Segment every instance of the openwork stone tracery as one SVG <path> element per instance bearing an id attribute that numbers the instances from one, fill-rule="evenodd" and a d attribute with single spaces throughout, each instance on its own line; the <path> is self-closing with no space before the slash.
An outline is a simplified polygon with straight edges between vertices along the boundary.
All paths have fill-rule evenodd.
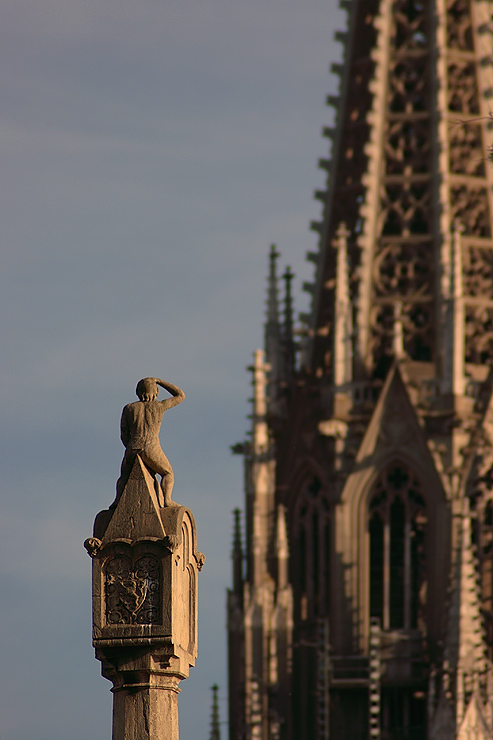
<path id="1" fill-rule="evenodd" d="M 160 564 L 156 558 L 150 555 L 141 557 L 133 564 L 130 557 L 118 556 L 111 559 L 107 562 L 104 571 L 105 575 L 106 619 L 107 624 L 155 624 L 160 622 L 160 604 L 161 600 L 160 585 Z"/>
<path id="2" fill-rule="evenodd" d="M 333 242 L 339 223 L 344 222 L 349 230 L 348 244 L 349 296 L 354 311 L 355 353 L 364 352 L 362 359 L 369 371 L 384 374 L 393 353 L 397 314 L 402 318 L 403 345 L 406 355 L 412 360 L 441 362 L 444 309 L 437 300 L 436 287 L 442 280 L 443 303 L 449 299 L 443 277 L 448 269 L 444 247 L 456 222 L 461 225 L 466 317 L 474 323 L 467 336 L 465 361 L 476 362 L 486 354 L 479 334 L 489 334 L 489 313 L 493 306 L 489 275 L 493 246 L 491 226 L 491 174 L 485 164 L 487 153 L 485 110 L 481 104 L 482 86 L 474 44 L 471 0 L 447 0 L 442 70 L 447 78 L 437 83 L 434 30 L 431 5 L 423 0 L 395 0 L 386 5 L 389 24 L 375 22 L 377 8 L 373 2 L 365 2 L 365 13 L 358 13 L 358 22 L 364 25 L 355 31 L 355 44 L 348 81 L 348 104 L 334 163 L 339 165 L 328 177 L 333 177 L 328 239 Z M 314 336 L 314 352 L 321 374 L 332 374 L 334 327 L 335 254 L 325 261 L 324 297 L 319 303 Z M 373 125 L 383 113 L 382 129 L 377 141 L 369 136 Z M 379 55 L 365 54 L 365 47 L 378 41 Z M 436 233 L 444 224 L 443 213 L 448 216 L 448 234 Z M 443 125 L 437 141 L 435 109 Z M 437 201 L 437 173 L 443 184 Z M 481 298 L 482 311 L 469 298 Z M 372 226 L 370 212 L 377 214 Z M 368 337 L 364 342 L 358 334 L 362 332 Z M 478 240 L 483 243 L 472 245 L 468 240 Z M 437 84 L 442 96 L 437 102 Z"/>
<path id="3" fill-rule="evenodd" d="M 384 139 L 387 143 L 384 150 L 380 200 L 379 232 L 374 248 L 373 279 L 375 287 L 373 300 L 375 307 L 371 313 L 371 336 L 369 350 L 373 357 L 373 365 L 378 366 L 392 351 L 392 340 L 397 316 L 401 320 L 406 352 L 415 359 L 431 360 L 434 335 L 432 303 L 434 272 L 433 246 L 431 239 L 431 149 L 429 103 L 430 88 L 429 21 L 427 4 L 418 0 L 399 0 L 392 5 L 391 50 L 388 67 L 385 130 Z M 397 313 L 396 302 L 402 302 Z"/>

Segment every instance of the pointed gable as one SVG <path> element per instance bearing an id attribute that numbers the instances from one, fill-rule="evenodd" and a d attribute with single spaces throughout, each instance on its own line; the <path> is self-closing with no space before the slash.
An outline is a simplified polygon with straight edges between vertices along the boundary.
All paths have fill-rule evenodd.
<path id="1" fill-rule="evenodd" d="M 353 634 L 359 634 L 362 645 L 366 644 L 369 626 L 371 577 L 370 570 L 370 507 L 374 495 L 386 502 L 380 518 L 381 527 L 389 525 L 394 500 L 407 524 L 403 532 L 410 531 L 412 517 L 419 515 L 422 524 L 414 523 L 423 533 L 423 546 L 428 553 L 433 549 L 444 554 L 443 558 L 427 558 L 426 572 L 423 576 L 423 588 L 441 603 L 445 602 L 449 575 L 450 509 L 440 478 L 427 444 L 425 431 L 410 400 L 400 366 L 396 363 L 390 370 L 357 454 L 353 469 L 346 479 L 337 513 L 336 532 L 336 547 L 344 564 L 347 591 L 357 595 L 357 608 L 352 607 L 353 614 L 358 614 L 358 624 L 353 626 Z M 382 603 L 383 627 L 387 629 L 417 623 L 417 613 L 411 614 L 408 600 L 399 617 L 391 610 L 387 597 Z M 425 599 L 419 620 L 422 628 L 430 638 L 440 635 L 443 630 L 443 612 L 430 608 Z M 388 576 L 383 589 L 389 595 L 390 583 Z M 345 639 L 349 642 L 349 624 Z M 384 543 L 380 547 L 389 548 Z"/>
<path id="2" fill-rule="evenodd" d="M 425 432 L 408 395 L 399 364 L 395 363 L 388 375 L 356 456 L 355 471 L 348 477 L 344 490 L 343 496 L 347 496 L 350 489 L 354 487 L 355 477 L 368 477 L 364 474 L 379 468 L 393 457 L 397 457 L 411 465 L 422 477 L 432 475 L 439 490 L 443 491 L 441 482 L 436 472 L 436 467 L 426 441 Z"/>
<path id="3" fill-rule="evenodd" d="M 151 538 L 162 539 L 166 535 L 155 490 L 155 481 L 139 457 L 137 456 L 128 481 L 117 503 L 116 508 L 102 540 L 103 546 L 109 542 L 121 539 L 128 539 L 134 541 Z"/>

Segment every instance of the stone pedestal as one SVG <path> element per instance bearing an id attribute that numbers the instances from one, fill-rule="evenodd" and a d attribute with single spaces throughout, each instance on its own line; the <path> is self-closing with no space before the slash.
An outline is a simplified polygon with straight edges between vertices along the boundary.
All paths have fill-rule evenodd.
<path id="1" fill-rule="evenodd" d="M 84 543 L 93 560 L 93 642 L 97 658 L 102 662 L 102 674 L 113 683 L 113 740 L 178 740 L 178 704 L 179 682 L 189 674 L 189 666 L 194 665 L 197 652 L 197 574 L 206 558 L 197 550 L 195 522 L 188 508 L 176 505 L 164 508 L 159 505 L 154 479 L 137 456 L 131 475 L 114 509 L 101 512 L 96 518 L 93 537 Z"/>

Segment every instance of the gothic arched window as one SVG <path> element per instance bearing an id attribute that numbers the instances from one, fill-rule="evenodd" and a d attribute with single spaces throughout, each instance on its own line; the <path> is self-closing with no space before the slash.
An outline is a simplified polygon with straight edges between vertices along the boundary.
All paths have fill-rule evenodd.
<path id="1" fill-rule="evenodd" d="M 368 522 L 369 544 L 369 617 L 379 617 L 383 629 L 417 628 L 425 629 L 424 611 L 426 604 L 426 579 L 424 569 L 424 555 L 426 524 L 425 502 L 419 484 L 409 469 L 401 464 L 393 463 L 384 470 L 376 483 L 369 500 Z"/>
<path id="2" fill-rule="evenodd" d="M 294 561 L 296 570 L 295 581 L 299 598 L 300 619 L 327 614 L 328 609 L 330 578 L 330 526 L 329 503 L 318 478 L 314 477 L 310 483 L 304 489 L 298 503 L 294 530 L 296 554 Z"/>

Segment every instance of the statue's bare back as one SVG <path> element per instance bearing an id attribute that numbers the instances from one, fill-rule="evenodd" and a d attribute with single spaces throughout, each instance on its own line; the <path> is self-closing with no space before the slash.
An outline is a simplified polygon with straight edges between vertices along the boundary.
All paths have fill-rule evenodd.
<path id="1" fill-rule="evenodd" d="M 181 403 L 185 398 L 184 392 L 178 387 L 168 382 L 155 378 L 143 378 L 137 385 L 136 392 L 140 400 L 129 404 L 123 408 L 121 423 L 121 439 L 126 449 L 121 468 L 121 474 L 117 484 L 117 501 L 124 489 L 130 475 L 137 454 L 152 473 L 161 475 L 161 489 L 163 497 L 162 506 L 176 505 L 171 499 L 174 477 L 173 471 L 168 459 L 160 447 L 159 432 L 163 416 L 166 410 Z M 170 393 L 172 397 L 161 401 L 156 401 L 159 391 L 158 386 L 162 387 Z"/>

